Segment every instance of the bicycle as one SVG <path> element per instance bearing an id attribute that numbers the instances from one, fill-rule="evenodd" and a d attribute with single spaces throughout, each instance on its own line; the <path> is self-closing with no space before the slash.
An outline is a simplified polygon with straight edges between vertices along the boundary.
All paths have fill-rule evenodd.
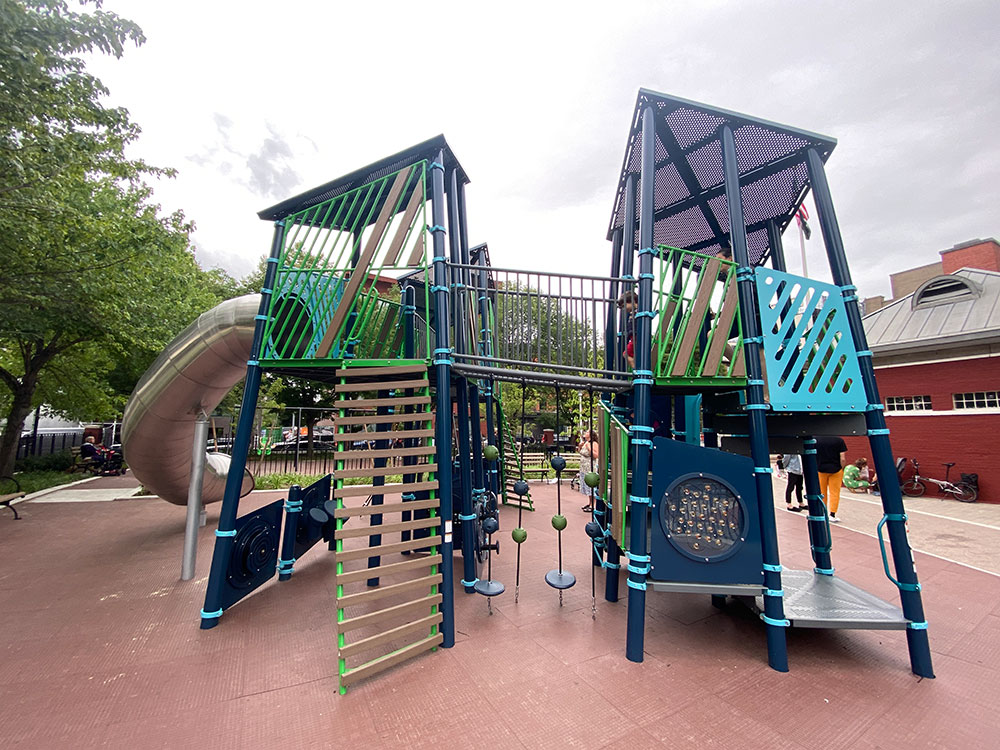
<path id="1" fill-rule="evenodd" d="M 949 480 L 950 470 L 955 464 L 954 462 L 942 463 L 946 468 L 946 478 L 942 480 L 921 476 L 919 469 L 919 462 L 915 459 L 911 459 L 914 469 L 914 476 L 900 485 L 902 492 L 909 497 L 918 497 L 925 494 L 928 482 L 936 484 L 940 492 L 949 494 L 962 502 L 976 502 L 978 495 L 978 491 L 973 485 L 961 481 L 954 483 Z"/>

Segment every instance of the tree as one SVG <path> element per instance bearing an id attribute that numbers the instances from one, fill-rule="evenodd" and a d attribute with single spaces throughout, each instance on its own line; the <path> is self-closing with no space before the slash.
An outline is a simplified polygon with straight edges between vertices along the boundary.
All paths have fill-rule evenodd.
<path id="1" fill-rule="evenodd" d="M 127 42 L 144 42 L 141 30 L 131 22 L 106 12 L 75 13 L 59 0 L 0 0 L 0 268 L 0 381 L 6 420 L 0 440 L 0 475 L 11 473 L 24 418 L 42 400 L 58 411 L 78 417 L 112 405 L 131 374 L 136 377 L 181 327 L 217 301 L 225 279 L 200 271 L 188 246 L 191 226 L 180 212 L 162 217 L 143 178 L 171 173 L 125 157 L 124 148 L 140 133 L 124 109 L 104 107 L 100 98 L 108 92 L 98 80 L 87 73 L 79 54 L 96 50 L 120 56 Z"/>

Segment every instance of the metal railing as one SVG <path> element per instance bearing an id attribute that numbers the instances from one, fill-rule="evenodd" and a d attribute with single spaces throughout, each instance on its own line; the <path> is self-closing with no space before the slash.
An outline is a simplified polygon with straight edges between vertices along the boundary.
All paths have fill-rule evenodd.
<path id="1" fill-rule="evenodd" d="M 466 351 L 455 351 L 455 357 L 470 364 L 508 369 L 542 370 L 557 374 L 605 378 L 623 377 L 625 370 L 606 360 L 605 334 L 609 312 L 617 313 L 616 305 L 621 290 L 635 283 L 627 279 L 559 273 L 549 273 L 490 267 L 487 275 L 481 265 L 449 264 L 450 269 L 457 269 L 463 276 L 462 286 L 458 288 L 456 307 L 465 310 L 470 323 L 471 342 Z M 486 330 L 489 351 L 482 351 L 482 332 Z M 486 318 L 479 303 L 483 297 L 488 301 Z"/>

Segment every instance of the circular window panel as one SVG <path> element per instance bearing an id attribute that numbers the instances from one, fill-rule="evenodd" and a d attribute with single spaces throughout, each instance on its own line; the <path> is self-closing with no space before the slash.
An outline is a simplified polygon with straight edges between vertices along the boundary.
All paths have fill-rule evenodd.
<path id="1" fill-rule="evenodd" d="M 740 498 L 730 485 L 720 478 L 709 474 L 690 474 L 678 478 L 669 486 L 660 502 L 660 521 L 664 534 L 675 548 L 689 557 L 706 562 L 729 557 L 745 539 L 746 511 Z"/>

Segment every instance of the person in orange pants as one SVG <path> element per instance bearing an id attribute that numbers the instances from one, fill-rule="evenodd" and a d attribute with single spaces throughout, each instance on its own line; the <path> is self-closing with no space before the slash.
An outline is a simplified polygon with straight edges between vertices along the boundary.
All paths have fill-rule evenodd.
<path id="1" fill-rule="evenodd" d="M 847 446 L 843 439 L 837 436 L 817 436 L 816 441 L 818 477 L 821 491 L 824 497 L 830 517 L 830 522 L 839 524 L 840 520 L 836 515 L 839 508 L 840 494 L 842 484 L 843 470 L 846 460 Z"/>

